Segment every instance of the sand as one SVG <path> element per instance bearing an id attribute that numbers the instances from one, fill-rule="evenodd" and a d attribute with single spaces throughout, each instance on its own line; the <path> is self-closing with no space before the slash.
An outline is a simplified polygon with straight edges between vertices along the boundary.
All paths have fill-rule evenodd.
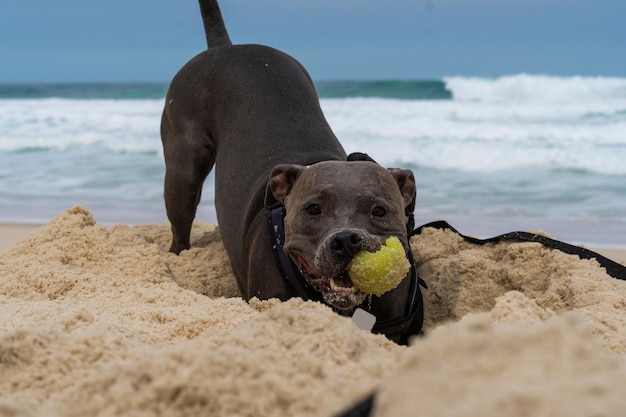
<path id="1" fill-rule="evenodd" d="M 395 345 L 383 337 L 359 330 L 349 318 L 340 317 L 323 305 L 294 299 L 286 302 L 252 300 L 249 304 L 241 300 L 216 226 L 197 221 L 192 232 L 193 248 L 177 257 L 166 251 L 169 241 L 168 224 L 103 227 L 83 207 L 74 207 L 42 226 L 29 230 L 26 236 L 0 256 L 0 416 L 332 416 L 369 393 L 377 392 L 373 416 L 429 415 L 488 416 L 568 415 L 619 416 L 626 407 L 626 283 L 609 277 L 594 260 L 583 260 L 532 243 L 468 244 L 449 231 L 428 229 L 411 241 L 421 277 L 430 285 L 425 292 L 425 335 L 413 339 L 409 348 Z"/>
<path id="2" fill-rule="evenodd" d="M 4 253 L 10 249 L 22 239 L 31 233 L 35 228 L 42 226 L 39 224 L 22 224 L 0 223 L 0 254 Z"/>

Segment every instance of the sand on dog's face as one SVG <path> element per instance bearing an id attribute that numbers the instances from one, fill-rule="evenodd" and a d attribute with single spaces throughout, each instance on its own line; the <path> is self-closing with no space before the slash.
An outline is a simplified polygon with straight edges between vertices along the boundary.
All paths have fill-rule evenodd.
<path id="1" fill-rule="evenodd" d="M 421 276 L 430 287 L 424 291 L 426 336 L 414 339 L 410 348 L 397 347 L 384 338 L 357 329 L 348 318 L 340 317 L 321 304 L 294 299 L 284 303 L 276 301 L 242 301 L 216 227 L 199 222 L 193 226 L 193 248 L 176 257 L 166 251 L 170 236 L 168 225 L 100 226 L 86 209 L 76 206 L 52 220 L 0 257 L 0 416 L 157 416 L 213 415 L 218 416 L 331 416 L 373 390 L 379 391 L 374 414 L 380 416 L 426 415 L 493 416 L 554 415 L 621 415 L 626 406 L 622 393 L 626 377 L 626 283 L 611 278 L 593 261 L 586 261 L 530 243 L 500 243 L 481 247 L 464 242 L 451 232 L 427 229 L 411 242 Z"/>

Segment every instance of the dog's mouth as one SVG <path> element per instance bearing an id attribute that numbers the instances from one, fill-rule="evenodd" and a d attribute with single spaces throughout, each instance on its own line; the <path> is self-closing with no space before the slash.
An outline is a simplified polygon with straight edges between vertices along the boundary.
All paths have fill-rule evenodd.
<path id="1" fill-rule="evenodd" d="M 309 265 L 301 255 L 298 259 L 301 274 L 314 289 L 321 293 L 325 302 L 336 309 L 347 312 L 362 304 L 367 296 L 367 294 L 361 293 L 353 284 L 348 274 L 345 270 L 336 277 L 327 277 L 317 274 Z"/>

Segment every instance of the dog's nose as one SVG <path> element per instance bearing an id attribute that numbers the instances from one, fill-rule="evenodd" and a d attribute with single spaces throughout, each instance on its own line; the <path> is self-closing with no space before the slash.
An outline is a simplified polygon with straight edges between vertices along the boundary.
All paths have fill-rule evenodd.
<path id="1" fill-rule="evenodd" d="M 357 233 L 353 231 L 342 231 L 335 234 L 332 238 L 330 244 L 330 249 L 335 254 L 344 257 L 352 257 L 362 249 L 362 237 Z"/>

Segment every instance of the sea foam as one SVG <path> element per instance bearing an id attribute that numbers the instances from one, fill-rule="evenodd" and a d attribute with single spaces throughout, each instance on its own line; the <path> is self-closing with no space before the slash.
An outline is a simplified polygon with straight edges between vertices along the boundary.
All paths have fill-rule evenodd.
<path id="1" fill-rule="evenodd" d="M 97 146 L 120 151 L 145 151 L 160 152 L 161 146 L 158 139 L 160 118 L 163 107 L 164 99 L 128 100 L 105 100 L 101 99 L 87 100 L 80 100 L 60 98 L 47 98 L 43 99 L 8 99 L 0 100 L 0 151 L 14 151 L 34 149 L 52 149 L 61 150 L 78 146 Z"/>
<path id="2" fill-rule="evenodd" d="M 454 100 L 461 100 L 504 102 L 531 101 L 538 102 L 562 102 L 615 99 L 622 100 L 626 99 L 626 79 L 610 77 L 563 77 L 540 75 L 519 74 L 512 76 L 506 76 L 494 78 L 444 77 L 445 86 L 451 91 Z"/>

